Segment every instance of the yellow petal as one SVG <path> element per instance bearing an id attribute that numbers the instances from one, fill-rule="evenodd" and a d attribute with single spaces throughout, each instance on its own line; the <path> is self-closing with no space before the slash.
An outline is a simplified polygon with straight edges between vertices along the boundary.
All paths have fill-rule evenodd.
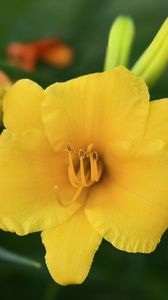
<path id="1" fill-rule="evenodd" d="M 65 223 L 57 227 L 42 232 L 42 240 L 46 249 L 46 261 L 49 271 L 51 275 L 55 281 L 62 285 L 75 284 L 79 284 L 83 282 L 88 274 L 94 255 L 98 248 L 101 242 L 102 238 L 88 222 L 82 210 L 80 210 L 70 219 Z"/>
<path id="2" fill-rule="evenodd" d="M 21 134 L 11 134 L 8 130 L 4 130 L 0 137 L 0 212 L 0 228 L 4 230 L 15 232 L 20 235 L 26 234 L 30 232 L 39 231 L 55 226 L 65 221 L 82 205 L 83 196 L 79 197 L 77 202 L 68 207 L 64 207 L 60 204 L 59 199 L 60 197 L 65 201 L 72 198 L 74 190 L 69 183 L 66 172 L 63 172 L 66 167 L 66 162 L 57 157 L 49 145 L 42 131 L 38 129 L 27 131 Z"/>
<path id="3" fill-rule="evenodd" d="M 147 253 L 153 251 L 160 240 L 160 237 L 167 228 L 168 221 L 162 209 L 158 206 L 151 204 L 151 199 L 147 200 L 135 193 L 129 192 L 129 190 L 123 188 L 113 182 L 107 182 L 98 187 L 95 187 L 95 189 L 88 200 L 85 212 L 89 221 L 104 238 L 113 244 L 116 248 L 130 252 L 138 252 Z M 153 185 L 155 185 L 154 181 Z"/>
<path id="4" fill-rule="evenodd" d="M 112 180 L 131 192 L 162 209 L 166 212 L 168 208 L 168 144 L 166 141 L 154 139 L 145 139 L 138 142 L 130 143 L 126 143 L 127 147 L 123 143 L 123 148 L 121 152 L 121 142 L 120 145 L 120 153 L 119 150 L 116 156 L 117 147 L 111 151 L 111 156 L 109 151 L 108 159 L 109 167 L 109 174 L 111 171 Z"/>
<path id="5" fill-rule="evenodd" d="M 30 128 L 43 128 L 41 120 L 41 103 L 43 99 L 43 89 L 33 81 L 27 79 L 23 79 L 16 82 L 9 90 L 5 95 L 3 102 L 4 118 L 4 123 L 5 127 L 14 131 L 22 131 L 26 130 Z"/>
<path id="6" fill-rule="evenodd" d="M 42 104 L 42 118 L 47 135 L 55 150 L 61 149 L 68 141 L 78 148 L 85 147 L 89 144 L 92 143 L 103 148 L 111 140 L 123 138 L 132 138 L 141 136 L 144 131 L 146 119 L 148 111 L 148 103 L 149 96 L 147 87 L 142 79 L 137 77 L 123 67 L 119 67 L 110 71 L 83 76 L 73 80 L 63 83 L 57 83 L 50 86 L 45 92 L 45 100 Z"/>
<path id="7" fill-rule="evenodd" d="M 152 101 L 150 102 L 149 115 L 146 130 L 146 134 L 145 132 L 146 137 L 153 138 L 157 138 L 162 139 L 168 141 L 168 98 L 166 99 L 164 99 Z"/>

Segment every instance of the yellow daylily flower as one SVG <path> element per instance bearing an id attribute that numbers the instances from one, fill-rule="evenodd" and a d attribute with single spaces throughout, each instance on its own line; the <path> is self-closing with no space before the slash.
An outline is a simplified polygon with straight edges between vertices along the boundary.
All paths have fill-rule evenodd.
<path id="1" fill-rule="evenodd" d="M 21 235 L 36 231 L 42 231 L 42 240 L 46 250 L 46 261 L 49 271 L 56 282 L 63 285 L 72 284 L 78 284 L 84 281 L 89 271 L 95 253 L 104 238 L 119 249 L 131 252 L 139 252 L 148 253 L 154 250 L 168 224 L 168 99 L 164 99 L 150 103 L 148 89 L 143 79 L 139 78 L 123 67 L 118 67 L 110 71 L 83 76 L 66 82 L 53 84 L 44 91 L 41 87 L 29 80 L 19 80 L 7 93 L 4 100 L 4 123 L 6 128 L 0 138 L 0 207 L 0 229 L 13 231 Z"/>

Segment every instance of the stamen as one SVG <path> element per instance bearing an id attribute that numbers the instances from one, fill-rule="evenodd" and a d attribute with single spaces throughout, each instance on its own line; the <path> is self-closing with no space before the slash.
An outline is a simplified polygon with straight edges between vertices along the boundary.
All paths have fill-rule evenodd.
<path id="1" fill-rule="evenodd" d="M 71 145 L 67 144 L 66 148 L 68 153 L 68 173 L 69 179 L 72 185 L 73 186 L 78 189 L 75 198 L 78 197 L 78 193 L 80 193 L 84 187 L 89 187 L 94 184 L 94 183 L 99 181 L 102 171 L 102 167 L 101 163 L 98 163 L 98 159 L 99 159 L 97 151 L 93 151 L 93 143 L 88 146 L 86 151 L 82 149 L 81 148 L 78 152 L 79 162 L 79 166 L 78 170 L 75 170 L 73 158 L 73 151 L 74 151 Z"/>
<path id="2" fill-rule="evenodd" d="M 74 203 L 76 201 L 83 189 L 83 187 L 79 187 L 76 191 L 75 195 L 74 195 L 70 201 L 65 201 L 58 196 L 58 202 L 65 207 L 67 207 Z"/>
<path id="3" fill-rule="evenodd" d="M 71 145 L 69 144 L 67 144 L 66 149 L 67 147 L 68 155 L 68 163 L 69 161 L 68 171 L 69 179 L 72 185 L 76 188 L 78 187 L 80 182 L 77 176 L 76 177 L 76 173 L 74 167 L 72 155 L 72 150 L 73 152 Z"/>
<path id="4" fill-rule="evenodd" d="M 81 187 L 78 188 L 73 198 L 72 199 L 71 203 L 73 203 L 78 197 L 82 191 L 83 189 L 82 185 Z"/>
<path id="5" fill-rule="evenodd" d="M 78 153 L 80 162 L 80 171 L 81 185 L 86 187 L 87 186 L 85 173 L 84 166 L 85 151 L 82 149 L 80 149 Z"/>
<path id="6" fill-rule="evenodd" d="M 90 157 L 91 173 L 91 181 L 96 182 L 98 182 L 101 174 L 99 174 L 98 170 L 98 166 L 97 162 L 98 160 L 98 156 L 97 151 L 96 153 L 95 151 L 91 153 Z"/>

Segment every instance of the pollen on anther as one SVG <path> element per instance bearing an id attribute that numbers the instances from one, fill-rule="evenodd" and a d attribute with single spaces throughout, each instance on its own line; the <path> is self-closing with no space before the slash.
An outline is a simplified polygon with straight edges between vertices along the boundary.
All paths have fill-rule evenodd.
<path id="1" fill-rule="evenodd" d="M 78 152 L 79 158 L 83 158 L 84 160 L 85 156 L 85 151 L 82 149 L 81 148 Z"/>
<path id="2" fill-rule="evenodd" d="M 66 150 L 70 152 L 72 151 L 72 147 L 71 144 L 67 144 L 66 146 Z"/>
<path id="3" fill-rule="evenodd" d="M 93 153 L 92 151 L 92 158 L 97 161 L 98 159 L 98 153 L 94 151 Z"/>

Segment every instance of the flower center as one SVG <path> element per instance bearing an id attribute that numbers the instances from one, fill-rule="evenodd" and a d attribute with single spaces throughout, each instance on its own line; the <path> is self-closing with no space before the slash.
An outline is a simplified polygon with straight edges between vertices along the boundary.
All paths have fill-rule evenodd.
<path id="1" fill-rule="evenodd" d="M 74 187 L 81 190 L 85 187 L 89 187 L 93 185 L 94 183 L 98 182 L 101 176 L 102 172 L 102 164 L 99 158 L 98 154 L 93 148 L 93 143 L 88 146 L 86 151 L 82 149 L 78 150 L 78 155 L 75 155 L 75 151 L 74 150 L 70 144 L 66 144 L 66 148 L 68 155 L 68 174 L 70 182 L 72 185 Z"/>

